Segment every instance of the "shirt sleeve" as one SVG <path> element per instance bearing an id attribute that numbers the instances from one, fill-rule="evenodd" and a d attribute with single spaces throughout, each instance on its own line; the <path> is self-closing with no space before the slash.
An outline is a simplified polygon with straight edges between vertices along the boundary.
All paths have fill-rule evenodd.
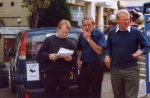
<path id="1" fill-rule="evenodd" d="M 105 37 L 103 33 L 101 33 L 100 37 L 98 42 L 101 47 L 104 48 L 106 47 L 106 41 Z"/>
<path id="2" fill-rule="evenodd" d="M 71 41 L 71 48 L 69 49 L 74 50 L 74 52 L 72 56 L 72 60 L 71 63 L 73 63 L 69 65 L 74 65 L 72 66 L 76 67 L 77 61 L 77 52 L 75 47 L 76 47 L 74 43 L 78 43 L 74 40 L 76 42 L 72 43 Z"/>
<path id="3" fill-rule="evenodd" d="M 77 50 L 81 50 L 82 48 L 82 43 L 81 38 L 82 40 L 82 33 L 79 37 L 77 45 Z"/>
<path id="4" fill-rule="evenodd" d="M 144 54 L 147 52 L 148 52 L 149 48 L 148 44 L 143 34 L 141 34 L 143 33 L 138 30 L 138 39 L 140 46 L 141 51 L 142 50 Z"/>
<path id="5" fill-rule="evenodd" d="M 38 53 L 38 62 L 44 62 L 48 60 L 49 58 L 48 59 L 49 53 L 48 51 L 49 47 L 49 42 L 48 38 L 46 38 L 43 43 Z"/>
<path id="6" fill-rule="evenodd" d="M 105 51 L 105 55 L 107 55 L 111 56 L 112 44 L 111 40 L 111 36 L 110 32 L 108 32 L 107 45 Z"/>

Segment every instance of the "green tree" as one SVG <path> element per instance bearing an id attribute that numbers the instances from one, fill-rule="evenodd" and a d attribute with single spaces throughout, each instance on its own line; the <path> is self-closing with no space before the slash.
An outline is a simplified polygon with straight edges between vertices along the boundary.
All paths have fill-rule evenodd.
<path id="1" fill-rule="evenodd" d="M 42 12 L 39 20 L 38 27 L 55 27 L 57 26 L 59 21 L 63 19 L 71 20 L 71 16 L 70 7 L 68 3 L 66 3 L 66 0 L 54 0 L 50 3 L 52 4 L 47 8 L 42 10 L 44 11 L 40 11 Z"/>
<path id="2" fill-rule="evenodd" d="M 30 27 L 33 28 L 37 28 L 39 18 L 40 12 L 41 9 L 44 8 L 48 7 L 50 5 L 50 1 L 52 0 L 23 0 L 22 3 L 23 3 L 22 7 L 25 7 L 29 9 L 30 12 L 31 10 L 31 15 L 32 13 L 31 17 L 30 21 L 31 19 L 30 23 Z"/>

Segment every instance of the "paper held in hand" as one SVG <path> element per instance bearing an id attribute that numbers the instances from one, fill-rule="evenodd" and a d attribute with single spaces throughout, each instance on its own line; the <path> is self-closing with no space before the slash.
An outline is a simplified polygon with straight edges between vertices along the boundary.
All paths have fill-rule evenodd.
<path id="1" fill-rule="evenodd" d="M 62 58 L 66 56 L 71 56 L 74 52 L 74 50 L 72 50 L 64 48 L 61 47 L 56 55 L 58 56 L 56 57 Z"/>

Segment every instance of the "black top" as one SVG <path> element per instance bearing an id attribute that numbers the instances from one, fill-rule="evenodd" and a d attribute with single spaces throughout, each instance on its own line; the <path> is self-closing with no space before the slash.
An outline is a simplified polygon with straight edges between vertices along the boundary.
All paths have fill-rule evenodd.
<path id="1" fill-rule="evenodd" d="M 147 46 L 148 46 L 144 37 L 141 32 L 137 28 L 131 27 L 130 29 L 130 33 L 127 29 L 127 31 L 122 31 L 118 30 L 116 33 L 116 28 L 111 29 L 108 34 L 109 34 L 108 36 L 107 45 L 106 54 L 111 56 L 112 62 L 112 67 L 122 69 L 134 66 L 138 65 L 137 64 L 137 59 L 132 56 L 132 54 L 136 52 L 139 48 L 145 53 L 147 50 Z"/>
<path id="2" fill-rule="evenodd" d="M 56 60 L 55 61 L 55 62 L 50 60 L 48 56 L 49 56 L 49 54 L 53 53 L 57 53 L 61 47 L 73 50 L 75 50 L 74 45 L 71 41 L 72 40 L 70 40 L 66 38 L 59 38 L 55 36 L 57 35 L 53 35 L 45 39 L 39 51 L 38 56 L 38 61 L 46 71 L 47 72 L 69 72 L 71 67 L 72 67 L 72 63 L 75 58 L 75 51 L 74 54 L 72 56 L 73 60 L 70 62 L 65 61 L 65 59 L 64 58 L 60 58 Z"/>

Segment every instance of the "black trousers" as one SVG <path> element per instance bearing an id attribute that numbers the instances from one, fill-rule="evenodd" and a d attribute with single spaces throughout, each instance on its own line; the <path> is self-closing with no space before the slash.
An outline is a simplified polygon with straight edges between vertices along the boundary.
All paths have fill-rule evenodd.
<path id="1" fill-rule="evenodd" d="M 69 94 L 69 73 L 46 73 L 45 80 L 45 89 L 46 95 L 47 97 L 45 98 L 57 98 L 59 97 L 64 98 L 68 98 Z"/>
<path id="2" fill-rule="evenodd" d="M 103 64 L 97 63 L 99 62 L 89 63 L 91 64 L 85 63 L 83 61 L 82 66 L 82 70 L 81 68 L 79 76 L 78 85 L 79 97 L 84 98 L 100 98 L 101 96 L 101 90 L 102 86 L 103 76 L 104 70 L 103 72 L 104 67 L 103 69 Z"/>

